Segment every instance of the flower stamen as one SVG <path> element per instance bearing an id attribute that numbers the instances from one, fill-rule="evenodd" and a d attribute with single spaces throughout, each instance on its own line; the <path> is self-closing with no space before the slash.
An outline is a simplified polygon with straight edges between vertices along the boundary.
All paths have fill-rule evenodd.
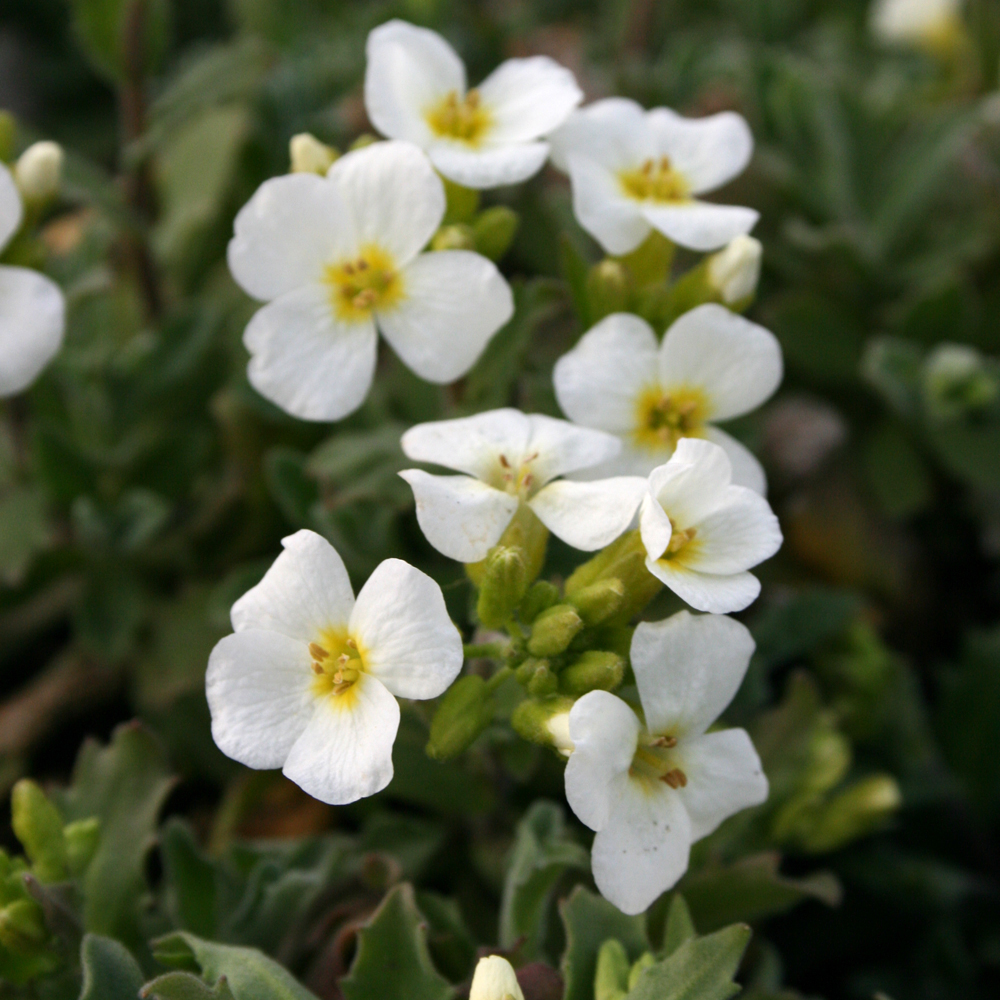
<path id="1" fill-rule="evenodd" d="M 664 447 L 675 448 L 681 438 L 702 436 L 708 408 L 704 395 L 696 389 L 678 388 L 666 393 L 657 386 L 644 392 L 638 401 L 635 435 L 639 443 L 658 450 Z"/>
<path id="2" fill-rule="evenodd" d="M 436 105 L 426 111 L 425 118 L 434 133 L 441 137 L 457 140 L 471 146 L 478 146 L 492 123 L 492 117 L 482 104 L 481 96 L 476 89 L 471 89 L 461 99 L 456 91 L 451 91 Z"/>
<path id="3" fill-rule="evenodd" d="M 376 246 L 364 247 L 358 258 L 328 265 L 325 270 L 325 281 L 330 286 L 334 308 L 339 320 L 356 321 L 368 318 L 375 309 L 390 307 L 403 296 L 402 279 L 391 256 Z"/>
<path id="4" fill-rule="evenodd" d="M 694 539 L 697 534 L 697 528 L 692 527 L 687 529 L 673 531 L 665 553 L 662 558 L 668 558 L 676 555 L 680 552 Z"/>
<path id="5" fill-rule="evenodd" d="M 679 768 L 674 768 L 661 776 L 660 780 L 675 790 L 686 786 L 688 782 L 685 772 Z"/>
<path id="6" fill-rule="evenodd" d="M 690 188 L 686 179 L 674 169 L 669 156 L 662 156 L 658 159 L 648 158 L 639 168 L 619 173 L 619 181 L 626 195 L 641 201 L 652 201 L 664 203 L 676 203 L 690 201 Z"/>

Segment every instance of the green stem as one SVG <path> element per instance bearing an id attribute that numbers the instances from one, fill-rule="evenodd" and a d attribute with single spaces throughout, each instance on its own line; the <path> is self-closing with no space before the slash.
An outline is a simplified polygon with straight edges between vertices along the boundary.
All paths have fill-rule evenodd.
<path id="1" fill-rule="evenodd" d="M 464 654 L 467 659 L 480 658 L 503 659 L 506 653 L 509 648 L 509 644 L 502 642 L 492 642 L 494 643 L 472 644 L 464 644 Z"/>
<path id="2" fill-rule="evenodd" d="M 492 693 L 514 672 L 512 668 L 508 666 L 502 667 L 485 682 L 485 692 Z"/>

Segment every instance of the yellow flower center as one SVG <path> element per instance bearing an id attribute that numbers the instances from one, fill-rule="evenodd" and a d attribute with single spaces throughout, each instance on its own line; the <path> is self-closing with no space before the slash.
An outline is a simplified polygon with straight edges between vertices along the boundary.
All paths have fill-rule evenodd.
<path id="1" fill-rule="evenodd" d="M 670 203 L 684 202 L 689 200 L 690 188 L 686 179 L 672 167 L 669 157 L 663 155 L 658 159 L 649 158 L 639 168 L 619 172 L 619 181 L 626 195 L 637 200 Z"/>
<path id="2" fill-rule="evenodd" d="M 457 140 L 472 146 L 479 145 L 492 122 L 491 114 L 482 106 L 479 91 L 472 89 L 466 93 L 464 97 L 460 97 L 456 91 L 452 91 L 438 103 L 425 112 L 425 118 L 433 132 L 438 136 Z"/>
<path id="3" fill-rule="evenodd" d="M 313 693 L 318 697 L 341 698 L 346 695 L 356 694 L 355 686 L 365 670 L 363 655 L 357 641 L 348 635 L 346 629 L 328 629 L 323 632 L 317 641 L 309 644 L 309 652 L 313 659 L 312 668 L 315 677 L 312 687 Z"/>
<path id="4" fill-rule="evenodd" d="M 537 489 L 539 485 L 537 478 L 532 470 L 531 463 L 539 457 L 536 451 L 526 458 L 515 468 L 504 453 L 499 456 L 499 470 L 498 481 L 495 485 L 500 489 L 523 500 L 528 499 Z"/>
<path id="5" fill-rule="evenodd" d="M 642 780 L 651 790 L 657 787 L 656 783 L 662 783 L 675 790 L 686 787 L 688 781 L 685 771 L 679 766 L 675 751 L 678 743 L 677 738 L 671 735 L 655 736 L 643 734 L 637 747 L 629 771 L 631 777 Z"/>
<path id="6" fill-rule="evenodd" d="M 656 386 L 644 392 L 638 399 L 635 437 L 638 444 L 655 450 L 674 449 L 682 437 L 702 437 L 708 408 L 704 394 L 698 390 L 681 387 L 666 393 Z"/>
<path id="7" fill-rule="evenodd" d="M 363 248 L 357 258 L 326 266 L 324 278 L 331 290 L 332 303 L 337 317 L 343 321 L 355 322 L 369 318 L 375 310 L 390 307 L 401 299 L 404 293 L 402 278 L 391 256 L 380 248 L 373 245 Z"/>

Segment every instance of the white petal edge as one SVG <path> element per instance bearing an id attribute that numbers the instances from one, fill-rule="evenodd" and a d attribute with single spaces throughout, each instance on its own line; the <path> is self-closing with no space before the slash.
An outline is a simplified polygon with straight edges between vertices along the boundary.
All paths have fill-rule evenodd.
<path id="1" fill-rule="evenodd" d="M 705 429 L 706 438 L 724 449 L 731 463 L 733 485 L 746 487 L 764 497 L 767 493 L 767 477 L 763 467 L 752 451 L 735 438 L 719 428 L 708 425 Z"/>
<path id="2" fill-rule="evenodd" d="M 568 173 L 570 156 L 579 155 L 594 159 L 611 171 L 638 167 L 657 152 L 655 138 L 646 120 L 646 112 L 637 102 L 625 98 L 613 97 L 598 101 L 572 113 L 563 125 L 549 136 L 552 162 L 558 169 Z"/>
<path id="3" fill-rule="evenodd" d="M 723 576 L 697 572 L 672 561 L 646 559 L 646 566 L 648 570 L 690 606 L 696 610 L 721 615 L 743 610 L 755 601 L 760 592 L 760 581 L 750 573 L 746 572 Z"/>
<path id="4" fill-rule="evenodd" d="M 428 154 L 434 165 L 441 174 L 458 184 L 466 187 L 483 190 L 520 183 L 533 176 L 543 167 L 549 152 L 549 146 L 544 142 L 534 142 L 505 146 L 485 146 L 478 148 L 470 148 L 457 143 L 438 141 L 429 146 Z"/>
<path id="5" fill-rule="evenodd" d="M 523 460 L 531 459 L 531 467 L 537 483 L 544 484 L 559 476 L 574 472 L 608 460 L 616 456 L 621 450 L 621 440 L 613 435 L 540 414 L 532 414 L 528 416 L 531 431 Z"/>
<path id="6" fill-rule="evenodd" d="M 760 214 L 755 210 L 739 206 L 719 205 L 701 201 L 693 201 L 671 205 L 658 205 L 654 203 L 642 203 L 639 207 L 645 221 L 675 243 L 692 250 L 704 252 L 720 249 L 738 236 L 747 234 L 756 224 Z"/>
<path id="7" fill-rule="evenodd" d="M 45 276 L 27 268 L 0 266 L 0 397 L 10 396 L 24 390 L 32 383 L 60 349 L 65 331 L 65 299 L 59 286 Z"/>
<path id="8" fill-rule="evenodd" d="M 680 554 L 680 558 L 688 568 L 703 573 L 728 575 L 750 569 L 774 555 L 782 545 L 782 535 L 779 523 L 768 503 L 761 495 L 745 487 L 730 486 L 725 492 L 723 500 L 718 507 L 698 522 L 698 533 L 690 548 Z"/>
<path id="9" fill-rule="evenodd" d="M 646 480 L 640 477 L 617 477 L 611 479 L 588 482 L 558 480 L 549 484 L 529 501 L 529 505 L 545 526 L 564 542 L 582 551 L 594 551 L 609 544 L 630 526 L 647 487 Z"/>
<path id="10" fill-rule="evenodd" d="M 607 253 L 617 255 L 629 253 L 641 244 L 649 234 L 651 227 L 642 210 L 642 204 L 625 196 L 618 181 L 611 170 L 590 157 L 579 153 L 571 153 L 568 158 L 568 167 L 571 180 L 574 213 L 581 226 L 600 243 Z"/>
<path id="11" fill-rule="evenodd" d="M 12 175 L 6 166 L 0 163 L 0 250 L 4 249 L 10 240 L 20 227 L 23 219 L 23 208 L 20 195 Z"/>
<path id="12" fill-rule="evenodd" d="M 378 566 L 359 593 L 350 621 L 350 633 L 357 639 L 366 671 L 380 681 L 394 695 L 411 699 L 436 698 L 446 690 L 461 670 L 464 655 L 461 634 L 449 618 L 440 586 L 423 572 L 399 559 L 387 559 Z"/>
<path id="13" fill-rule="evenodd" d="M 648 556 L 653 560 L 659 560 L 667 548 L 673 533 L 673 525 L 656 497 L 647 489 L 640 506 L 639 522 L 640 536 Z"/>
<path id="14" fill-rule="evenodd" d="M 676 529 L 682 530 L 696 526 L 707 516 L 720 506 L 727 496 L 731 483 L 732 470 L 728 456 L 721 447 L 703 439 L 683 437 L 678 443 L 670 460 L 650 473 L 649 480 L 650 492 L 671 519 Z"/>

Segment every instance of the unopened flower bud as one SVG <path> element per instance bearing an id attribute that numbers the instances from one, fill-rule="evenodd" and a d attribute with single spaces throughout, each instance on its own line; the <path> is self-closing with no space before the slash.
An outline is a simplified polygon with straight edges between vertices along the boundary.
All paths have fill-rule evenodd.
<path id="1" fill-rule="evenodd" d="M 627 310 L 631 291 L 631 283 L 628 268 L 619 261 L 607 258 L 590 268 L 587 278 L 587 297 L 590 308 L 590 322 L 596 322 L 610 314 Z"/>
<path id="2" fill-rule="evenodd" d="M 336 149 L 321 142 L 309 133 L 301 133 L 292 137 L 289 144 L 290 168 L 292 173 L 312 173 L 324 176 L 339 155 Z"/>
<path id="3" fill-rule="evenodd" d="M 518 609 L 521 620 L 526 624 L 531 624 L 541 612 L 558 603 L 560 596 L 558 588 L 550 582 L 545 580 L 538 580 L 529 587 Z"/>
<path id="4" fill-rule="evenodd" d="M 559 689 L 568 695 L 581 695 L 593 690 L 612 691 L 621 684 L 625 671 L 625 660 L 615 652 L 591 650 L 584 653 L 573 663 L 559 673 Z"/>
<path id="5" fill-rule="evenodd" d="M 506 253 L 514 239 L 520 221 L 517 213 L 508 207 L 500 205 L 488 208 L 479 214 L 472 225 L 475 250 L 493 261 L 499 261 Z"/>
<path id="6" fill-rule="evenodd" d="M 559 679 L 547 660 L 535 661 L 536 665 L 533 674 L 527 682 L 528 693 L 536 697 L 542 697 L 554 694 L 558 690 Z"/>
<path id="7" fill-rule="evenodd" d="M 380 141 L 378 137 L 371 133 L 362 133 L 353 140 L 348 149 L 352 151 L 364 148 L 374 144 Z"/>
<path id="8" fill-rule="evenodd" d="M 662 589 L 662 583 L 646 569 L 646 553 L 638 529 L 625 533 L 576 569 L 566 581 L 565 592 L 568 600 L 573 601 L 583 590 L 600 581 L 611 579 L 619 579 L 624 586 L 624 597 L 622 605 L 609 623 L 623 625 L 646 606 Z"/>
<path id="9" fill-rule="evenodd" d="M 736 237 L 722 250 L 709 257 L 707 263 L 708 282 L 727 306 L 748 304 L 756 290 L 761 270 L 762 244 L 752 236 L 742 235 Z"/>
<path id="10" fill-rule="evenodd" d="M 469 994 L 469 1000 L 524 1000 L 524 996 L 512 966 L 504 957 L 492 955 L 480 959 L 475 970 Z"/>
<path id="11" fill-rule="evenodd" d="M 511 724 L 518 734 L 530 742 L 555 748 L 565 755 L 572 751 L 573 745 L 569 737 L 568 714 L 573 705 L 573 699 L 557 695 L 544 698 L 528 697 L 518 704 L 511 717 Z"/>
<path id="12" fill-rule="evenodd" d="M 638 958 L 629 971 L 628 982 L 628 989 L 630 993 L 638 982 L 640 977 L 645 970 L 653 966 L 656 961 L 655 956 L 650 952 L 645 952 Z"/>
<path id="13" fill-rule="evenodd" d="M 493 720 L 494 702 L 483 678 L 477 675 L 467 675 L 458 679 L 445 694 L 439 705 L 432 721 L 426 753 L 435 760 L 448 760 L 464 752 Z"/>
<path id="14" fill-rule="evenodd" d="M 475 239 L 472 228 L 468 225 L 463 223 L 444 225 L 435 233 L 431 240 L 431 249 L 435 251 L 448 250 L 475 250 Z"/>
<path id="15" fill-rule="evenodd" d="M 65 152 L 59 144 L 49 141 L 42 141 L 34 144 L 24 151 L 17 161 L 13 171 L 15 180 L 24 200 L 28 202 L 45 202 L 57 195 L 60 187 Z"/>
<path id="16" fill-rule="evenodd" d="M 99 843 L 100 835 L 100 820 L 96 817 L 89 818 L 75 821 L 65 826 L 63 832 L 66 845 L 67 866 L 71 874 L 79 874 L 84 871 L 92 859 Z"/>
<path id="17" fill-rule="evenodd" d="M 526 686 L 540 669 L 549 670 L 551 665 L 547 659 L 541 659 L 534 657 L 527 657 L 518 665 L 515 671 L 515 677 L 519 683 Z"/>
<path id="18" fill-rule="evenodd" d="M 923 391 L 927 409 L 931 416 L 941 420 L 955 419 L 980 410 L 996 401 L 1000 395 L 1000 375 L 975 348 L 967 345 L 946 343 L 938 345 L 930 354 L 923 365 Z"/>
<path id="19" fill-rule="evenodd" d="M 541 657 L 557 655 L 565 650 L 584 626 L 584 622 L 575 608 L 567 604 L 560 604 L 549 608 L 537 617 L 532 626 L 532 631 L 527 644 L 530 654 Z"/>
<path id="20" fill-rule="evenodd" d="M 854 784 L 824 804 L 808 829 L 801 834 L 801 846 L 809 852 L 823 853 L 838 849 L 846 844 L 879 828 L 902 805 L 902 797 L 897 782 L 890 775 L 873 775 Z"/>
<path id="21" fill-rule="evenodd" d="M 29 779 L 23 779 L 15 785 L 11 796 L 12 826 L 16 835 L 21 842 L 39 880 L 44 883 L 60 881 L 67 876 L 67 852 L 62 819 L 57 809 L 49 800 L 37 784 Z"/>
<path id="22" fill-rule="evenodd" d="M 609 619 L 617 613 L 624 602 L 625 592 L 624 585 L 620 579 L 612 577 L 597 582 L 575 592 L 570 602 L 579 612 L 585 624 L 591 626 L 599 624 Z"/>
<path id="23" fill-rule="evenodd" d="M 48 934 L 41 909 L 33 900 L 21 899 L 9 903 L 0 910 L 0 944 L 15 954 L 30 951 L 47 940 Z"/>
<path id="24" fill-rule="evenodd" d="M 516 546 L 496 545 L 486 558 L 477 603 L 477 611 L 480 621 L 488 628 L 501 628 L 507 623 L 525 595 L 527 587 L 527 569 L 523 550 Z"/>
<path id="25" fill-rule="evenodd" d="M 609 938 L 602 945 L 598 953 L 594 986 L 594 1000 L 624 1000 L 628 992 L 628 982 L 631 965 L 626 950 L 620 941 L 614 938 Z"/>

